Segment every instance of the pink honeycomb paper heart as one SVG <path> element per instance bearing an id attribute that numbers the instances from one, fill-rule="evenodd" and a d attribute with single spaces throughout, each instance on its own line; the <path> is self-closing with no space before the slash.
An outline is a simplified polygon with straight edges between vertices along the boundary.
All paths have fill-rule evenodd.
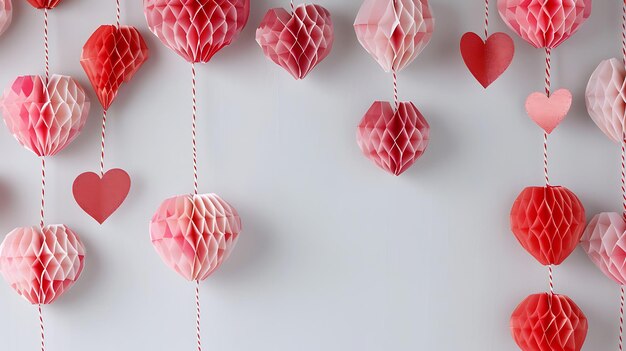
<path id="1" fill-rule="evenodd" d="M 285 69 L 296 79 L 302 79 L 323 60 L 331 53 L 334 37 L 333 25 L 329 11 L 318 5 L 303 5 L 296 6 L 294 12 L 288 13 L 284 8 L 275 8 L 268 11 L 256 32 L 256 40 L 263 50 L 264 54 L 271 60 Z"/>
<path id="2" fill-rule="evenodd" d="M 130 81 L 149 56 L 149 51 L 140 33 L 136 28 L 129 26 L 102 25 L 93 33 L 83 47 L 80 62 L 90 81 L 103 108 L 107 110 L 115 99 L 121 85 Z"/>
<path id="3" fill-rule="evenodd" d="M 363 153 L 367 157 L 379 167 L 392 174 L 398 176 L 409 168 L 420 158 L 427 148 L 429 141 L 430 128 L 426 120 L 416 107 L 410 102 L 403 102 L 399 104 L 399 108 L 395 112 L 389 102 L 377 101 L 372 105 L 363 118 L 357 129 L 357 142 Z"/>
<path id="4" fill-rule="evenodd" d="M 427 0 L 399 0 L 395 1 L 383 0 L 365 0 L 358 13 L 354 25 L 358 40 L 368 53 L 370 53 L 386 72 L 400 71 L 414 60 L 430 42 L 434 29 L 434 17 Z"/>
<path id="5" fill-rule="evenodd" d="M 206 63 L 220 50 L 233 42 L 247 23 L 250 9 L 250 0 L 144 0 L 144 11 L 150 29 L 164 44 L 189 62 L 199 62 Z"/>
<path id="6" fill-rule="evenodd" d="M 175 271 L 189 281 L 198 281 L 205 280 L 227 259 L 235 245 L 241 230 L 241 222 L 237 211 L 218 196 L 214 194 L 205 194 L 201 195 L 182 195 L 165 200 L 160 206 L 152 218 L 150 225 L 151 240 L 157 252 L 166 264 Z"/>
<path id="7" fill-rule="evenodd" d="M 626 285 L 626 222 L 622 214 L 614 213 L 602 213 L 595 216 L 589 223 L 584 233 L 581 241 L 581 245 L 586 252 L 593 263 L 608 277 L 620 285 Z"/>
<path id="8" fill-rule="evenodd" d="M 5 32 L 11 23 L 12 19 L 12 5 L 11 0 L 0 0 L 0 35 L 4 32 Z"/>
<path id="9" fill-rule="evenodd" d="M 15 291 L 26 299 L 32 304 L 50 304 L 66 292 L 79 278 L 84 267 L 85 249 L 79 237 L 65 225 L 48 225 L 42 230 L 38 227 L 27 227 L 15 229 L 8 234 L 0 246 L 0 271 L 5 279 Z"/>
<path id="10" fill-rule="evenodd" d="M 586 103 L 589 115 L 601 131 L 612 140 L 616 142 L 622 142 L 624 130 L 624 125 L 626 117 L 626 71 L 622 61 L 614 58 L 608 60 L 602 61 L 593 73 L 586 88 Z"/>
<path id="11" fill-rule="evenodd" d="M 17 78 L 0 99 L 0 107 L 7 127 L 21 145 L 32 151 L 38 156 L 52 156 L 62 150 L 74 140 L 85 125 L 88 116 L 90 104 L 83 88 L 72 78 L 67 76 L 53 75 L 46 85 L 45 78 L 38 76 L 22 76 Z"/>
<path id="12" fill-rule="evenodd" d="M 523 39 L 536 48 L 555 48 L 565 41 L 578 30 L 581 25 L 590 17 L 592 8 L 592 0 L 498 0 L 498 10 L 505 23 Z"/>

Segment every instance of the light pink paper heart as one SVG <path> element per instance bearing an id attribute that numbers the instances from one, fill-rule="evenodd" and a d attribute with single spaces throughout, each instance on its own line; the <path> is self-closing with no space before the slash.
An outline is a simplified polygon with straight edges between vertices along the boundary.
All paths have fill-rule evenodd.
<path id="1" fill-rule="evenodd" d="M 9 88 L 5 90 L 4 94 L 0 99 L 0 107 L 7 127 L 21 145 L 32 151 L 38 156 L 53 156 L 62 150 L 74 140 L 85 125 L 88 116 L 90 104 L 84 90 L 74 79 L 68 76 L 53 75 L 46 85 L 45 78 L 31 75 L 18 77 Z"/>
<path id="2" fill-rule="evenodd" d="M 85 249 L 78 235 L 64 225 L 47 225 L 42 230 L 39 226 L 16 228 L 7 235 L 0 246 L 0 271 L 5 279 L 14 290 L 32 304 L 49 304 L 53 302 L 71 287 L 78 280 L 84 267 Z"/>
<path id="3" fill-rule="evenodd" d="M 572 94 L 566 89 L 560 89 L 552 93 L 549 97 L 542 93 L 537 92 L 533 93 L 527 98 L 525 106 L 528 114 L 535 123 L 543 129 L 546 133 L 550 134 L 566 117 L 571 107 L 572 101 Z"/>
<path id="4" fill-rule="evenodd" d="M 256 40 L 263 50 L 265 56 L 288 71 L 296 79 L 302 79 L 316 66 L 330 54 L 334 40 L 334 30 L 330 12 L 320 5 L 302 5 L 297 6 L 291 14 L 282 8 L 275 8 L 268 11 L 256 32 Z"/>

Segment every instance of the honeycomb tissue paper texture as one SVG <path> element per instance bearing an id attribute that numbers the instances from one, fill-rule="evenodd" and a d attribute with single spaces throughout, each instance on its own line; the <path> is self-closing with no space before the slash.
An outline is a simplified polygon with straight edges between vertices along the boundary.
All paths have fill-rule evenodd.
<path id="1" fill-rule="evenodd" d="M 57 75 L 53 75 L 46 86 L 45 78 L 38 76 L 21 76 L 16 79 L 0 99 L 0 107 L 7 127 L 20 144 L 32 151 L 38 156 L 53 156 L 63 149 L 74 140 L 85 125 L 89 112 L 90 103 L 82 87 L 72 77 Z"/>
<path id="2" fill-rule="evenodd" d="M 608 60 L 602 61 L 592 74 L 586 89 L 586 103 L 589 115 L 601 131 L 612 140 L 616 142 L 621 142 L 623 138 L 623 128 L 626 118 L 626 98 L 624 95 L 626 79 L 626 72 L 623 61 L 613 58 Z"/>
<path id="3" fill-rule="evenodd" d="M 12 19 L 12 4 L 11 0 L 0 0 L 0 35 L 5 32 L 11 23 Z"/>
<path id="4" fill-rule="evenodd" d="M 614 213 L 602 213 L 595 216 L 589 223 L 582 237 L 581 245 L 593 263 L 608 277 L 620 285 L 626 285 L 626 222 L 622 214 Z"/>

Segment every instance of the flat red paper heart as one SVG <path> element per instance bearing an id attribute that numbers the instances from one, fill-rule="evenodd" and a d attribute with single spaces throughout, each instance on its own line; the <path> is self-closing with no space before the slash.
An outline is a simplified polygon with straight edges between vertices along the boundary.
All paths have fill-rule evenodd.
<path id="1" fill-rule="evenodd" d="M 533 93 L 527 98 L 525 107 L 528 114 L 534 122 L 542 128 L 546 133 L 550 134 L 566 117 L 571 107 L 572 101 L 572 95 L 568 89 L 559 89 L 550 95 L 549 97 L 542 93 L 538 92 Z"/>
<path id="2" fill-rule="evenodd" d="M 75 180 L 73 186 L 73 194 L 76 201 L 83 210 L 101 224 L 117 210 L 124 201 L 128 194 L 130 189 L 131 181 L 129 176 L 123 169 L 113 169 L 106 172 L 102 178 L 98 174 L 91 172 L 86 172 L 78 176 Z"/>
<path id="3" fill-rule="evenodd" d="M 515 50 L 514 43 L 510 36 L 501 32 L 495 33 L 488 37 L 486 42 L 479 36 L 471 31 L 463 35 L 460 44 L 460 48 L 463 59 L 469 70 L 482 86 L 486 88 L 494 82 L 501 75 L 505 72 L 510 65 L 513 59 Z"/>

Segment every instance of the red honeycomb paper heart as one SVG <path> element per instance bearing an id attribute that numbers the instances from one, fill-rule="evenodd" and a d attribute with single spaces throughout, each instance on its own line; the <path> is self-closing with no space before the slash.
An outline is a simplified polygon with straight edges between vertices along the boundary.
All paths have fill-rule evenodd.
<path id="1" fill-rule="evenodd" d="M 592 0 L 498 0 L 498 10 L 505 23 L 522 38 L 537 48 L 554 48 L 558 46 L 575 33 L 591 14 L 592 6 Z"/>
<path id="2" fill-rule="evenodd" d="M 0 247 L 0 272 L 12 288 L 32 304 L 49 304 L 53 302 L 71 287 L 79 278 L 84 266 L 85 249 L 79 237 L 65 225 L 51 225 L 43 227 L 43 231 L 38 227 L 28 227 L 15 229 L 6 236 Z"/>
<path id="3" fill-rule="evenodd" d="M 516 308 L 511 317 L 510 324 L 513 338 L 522 351 L 580 351 L 586 338 L 588 327 L 587 319 L 581 309 L 567 296 L 543 293 L 529 296 Z"/>
<path id="4" fill-rule="evenodd" d="M 207 62 L 220 50 L 235 40 L 248 21 L 250 6 L 250 0 L 144 0 L 144 10 L 150 30 L 168 47 L 189 62 Z"/>
<path id="5" fill-rule="evenodd" d="M 61 1 L 62 0 L 27 0 L 32 6 L 38 9 L 52 9 L 56 7 Z"/>
<path id="6" fill-rule="evenodd" d="M 101 224 L 107 219 L 119 208 L 126 198 L 129 192 L 131 184 L 131 180 L 128 174 L 122 169 L 110 169 L 101 178 L 98 174 L 91 172 L 87 172 L 80 175 L 75 179 L 72 189 L 75 200 L 84 211 Z"/>
<path id="7" fill-rule="evenodd" d="M 84 45 L 81 58 L 81 64 L 89 79 L 103 108 L 107 110 L 114 100 L 121 85 L 131 80 L 134 75 L 148 58 L 149 54 L 148 49 L 139 31 L 135 27 L 126 26 L 102 25 L 95 31 Z"/>
<path id="8" fill-rule="evenodd" d="M 623 215 L 616 213 L 602 213 L 593 217 L 586 229 L 581 240 L 581 246 L 595 265 L 608 277 L 620 285 L 626 285 L 626 222 Z"/>
<path id="9" fill-rule="evenodd" d="M 585 227 L 585 211 L 583 205 L 573 192 L 564 187 L 558 186 L 549 186 L 545 187 L 527 187 L 522 191 L 513 204 L 510 217 L 512 231 L 522 246 L 543 265 L 559 265 L 574 251 L 580 240 Z"/>
<path id="10" fill-rule="evenodd" d="M 468 32 L 461 38 L 460 48 L 463 59 L 466 65 L 472 74 L 481 85 L 486 88 L 505 72 L 510 65 L 513 59 L 515 50 L 514 43 L 510 36 L 504 33 L 494 33 L 485 41 L 475 33 Z"/>
<path id="11" fill-rule="evenodd" d="M 37 76 L 23 76 L 17 78 L 0 99 L 0 107 L 7 127 L 21 145 L 32 151 L 38 156 L 51 156 L 57 154 L 74 140 L 85 125 L 89 111 L 90 103 L 82 87 L 72 78 L 67 76 L 53 75 L 47 85 L 44 78 Z"/>
<path id="12" fill-rule="evenodd" d="M 288 13 L 284 8 L 275 8 L 268 11 L 256 32 L 256 39 L 266 56 L 289 72 L 295 79 L 302 79 L 315 67 L 331 53 L 334 38 L 333 25 L 329 11 L 318 5 L 303 5 L 295 8 L 294 12 Z"/>
<path id="13" fill-rule="evenodd" d="M 198 281 L 207 279 L 229 256 L 237 241 L 241 228 L 241 220 L 236 210 L 218 196 L 214 194 L 205 194 L 201 195 L 182 195 L 165 200 L 160 206 L 152 218 L 150 225 L 151 240 L 157 252 L 167 265 L 186 279 L 190 281 Z"/>
<path id="14" fill-rule="evenodd" d="M 357 140 L 363 154 L 384 170 L 397 176 L 401 174 L 414 164 L 417 159 L 421 157 L 428 145 L 430 129 L 429 125 L 417 108 L 410 102 L 401 102 L 397 111 L 394 110 L 389 102 L 377 101 L 372 105 L 363 118 L 357 130 Z"/>

